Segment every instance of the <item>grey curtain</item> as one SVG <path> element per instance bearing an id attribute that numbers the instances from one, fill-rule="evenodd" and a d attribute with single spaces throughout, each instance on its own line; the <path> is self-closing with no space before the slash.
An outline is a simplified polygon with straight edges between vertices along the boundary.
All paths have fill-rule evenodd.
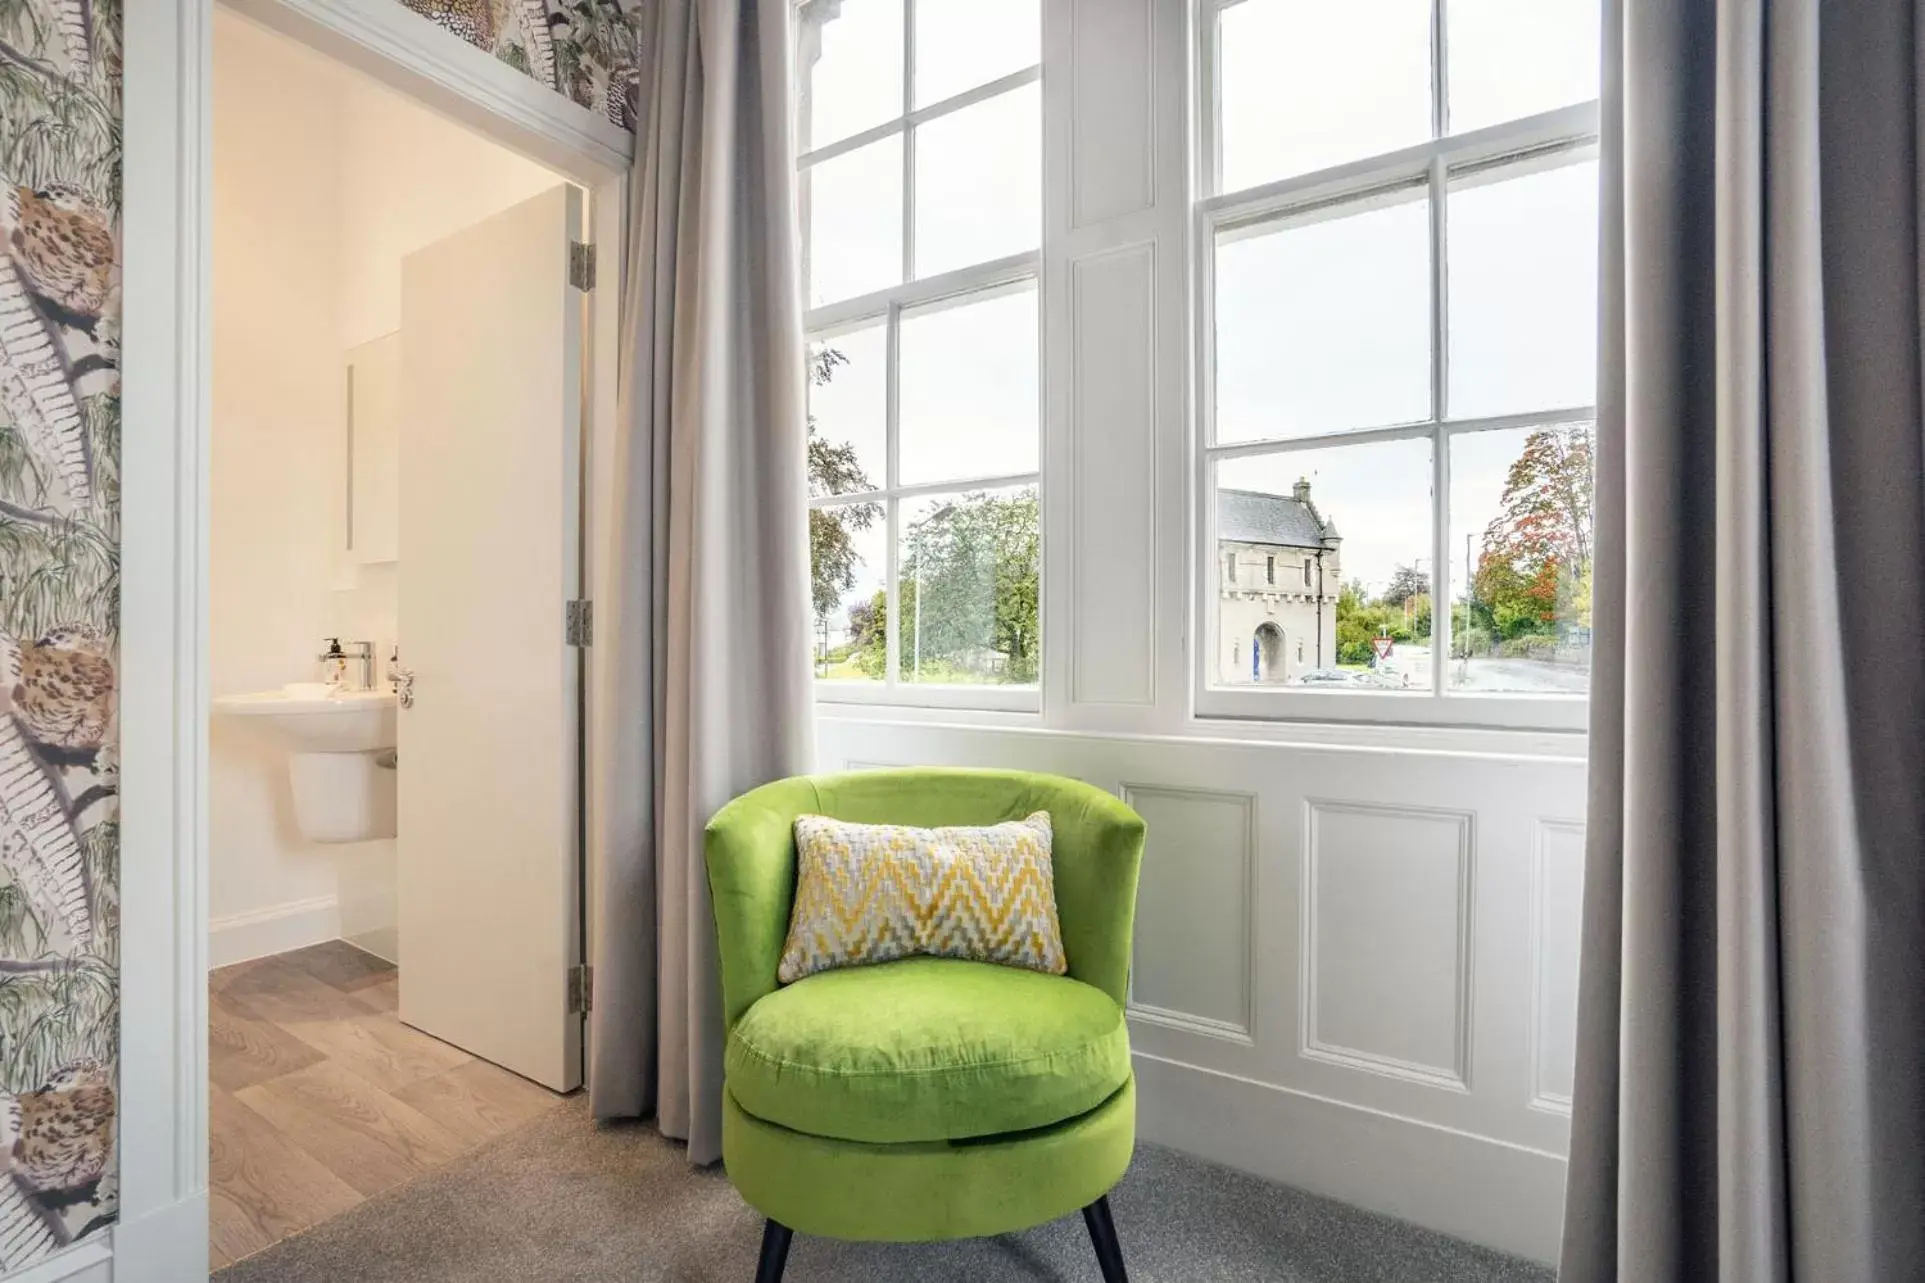
<path id="1" fill-rule="evenodd" d="M 1611 0 L 1606 23 L 1604 279 L 1590 818 L 1575 1103 L 1561 1277 L 1566 1282 L 1852 1283 L 1925 1277 L 1925 653 L 1925 438 L 1921 428 L 1921 26 L 1914 4 L 1893 0 Z"/>
<path id="2" fill-rule="evenodd" d="M 596 908 L 590 1072 L 592 1111 L 601 1118 L 655 1114 L 664 1134 L 686 1139 L 693 1162 L 720 1157 L 721 1012 L 713 925 L 700 845 L 704 823 L 737 792 L 811 767 L 814 732 L 809 646 L 804 374 L 790 103 L 790 5 L 749 0 L 652 0 L 644 35 L 641 115 L 630 191 L 614 508 L 612 572 L 598 590 L 590 829 Z"/>

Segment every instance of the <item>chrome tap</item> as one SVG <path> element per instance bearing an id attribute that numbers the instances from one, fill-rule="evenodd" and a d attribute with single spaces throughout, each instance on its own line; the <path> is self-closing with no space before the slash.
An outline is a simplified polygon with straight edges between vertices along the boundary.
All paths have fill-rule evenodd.
<path id="1" fill-rule="evenodd" d="M 318 657 L 330 679 L 337 680 L 341 689 L 349 691 L 369 691 L 373 684 L 373 644 L 368 641 L 353 641 L 343 644 L 339 638 L 328 638 L 328 649 Z"/>

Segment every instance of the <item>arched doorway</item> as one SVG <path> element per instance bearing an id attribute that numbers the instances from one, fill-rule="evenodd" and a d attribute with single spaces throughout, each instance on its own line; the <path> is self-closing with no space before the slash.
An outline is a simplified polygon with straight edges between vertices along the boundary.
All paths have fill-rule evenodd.
<path id="1" fill-rule="evenodd" d="M 1285 641 L 1283 631 L 1273 622 L 1265 622 L 1256 628 L 1253 639 L 1252 654 L 1252 680 L 1261 683 L 1279 683 L 1285 680 Z"/>

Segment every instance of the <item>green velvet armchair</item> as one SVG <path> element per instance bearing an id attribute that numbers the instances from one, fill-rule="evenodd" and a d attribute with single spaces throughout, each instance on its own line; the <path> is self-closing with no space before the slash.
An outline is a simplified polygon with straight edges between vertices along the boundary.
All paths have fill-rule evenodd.
<path id="1" fill-rule="evenodd" d="M 1134 1143 L 1135 1095 L 1124 1014 L 1137 883 L 1145 830 L 1142 819 L 1110 794 L 1075 780 L 1029 772 L 905 768 L 792 778 L 750 791 L 721 810 L 706 827 L 706 861 L 717 927 L 726 1027 L 723 1156 L 729 1176 L 743 1197 L 767 1219 L 757 1283 L 778 1283 L 793 1231 L 849 1240 L 926 1241 L 993 1235 L 1035 1226 L 1082 1208 L 1106 1283 L 1122 1283 L 1126 1274 L 1106 1196 L 1129 1165 Z M 994 824 L 1041 810 L 1051 814 L 1055 890 L 1068 964 L 1067 977 L 956 959 L 918 958 L 825 972 L 782 987 L 776 977 L 796 888 L 794 820 L 807 813 L 860 822 L 929 826 Z"/>

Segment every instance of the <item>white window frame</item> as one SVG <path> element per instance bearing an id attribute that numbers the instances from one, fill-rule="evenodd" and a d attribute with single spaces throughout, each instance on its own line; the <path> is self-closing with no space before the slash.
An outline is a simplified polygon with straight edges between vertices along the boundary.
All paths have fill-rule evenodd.
<path id="1" fill-rule="evenodd" d="M 872 682 L 815 680 L 816 699 L 823 703 L 1041 712 L 1042 664 L 1036 684 L 1003 686 L 927 684 L 901 681 L 901 644 L 897 630 L 900 556 L 898 520 L 904 502 L 927 496 L 1034 486 L 1038 495 L 1039 545 L 1038 587 L 1039 661 L 1047 638 L 1042 635 L 1048 579 L 1046 538 L 1048 490 L 1044 482 L 1044 424 L 1043 227 L 1038 223 L 1038 249 L 918 279 L 914 277 L 916 127 L 1041 81 L 1041 62 L 904 114 L 850 136 L 800 154 L 797 178 L 814 166 L 899 134 L 902 138 L 902 284 L 805 310 L 804 325 L 808 349 L 879 322 L 885 326 L 885 484 L 872 491 L 811 498 L 811 509 L 874 503 L 881 507 L 886 549 L 885 587 L 889 622 L 884 679 Z M 1037 470 L 1021 473 L 903 486 L 899 470 L 899 341 L 903 312 L 1026 286 L 1032 290 L 1038 307 Z M 916 0 L 903 0 L 903 105 L 914 104 Z M 810 224 L 802 217 L 804 263 L 808 262 Z M 797 92 L 802 91 L 807 69 L 798 69 Z"/>
<path id="2" fill-rule="evenodd" d="M 1204 644 L 1194 649 L 1193 702 L 1198 717 L 1469 726 L 1542 730 L 1583 730 L 1588 719 L 1588 695 L 1452 693 L 1446 684 L 1453 608 L 1450 557 L 1450 439 L 1473 432 L 1595 421 L 1595 406 L 1561 407 L 1521 414 L 1452 420 L 1448 408 L 1447 214 L 1451 178 L 1537 155 L 1563 163 L 1596 146 L 1600 115 L 1596 99 L 1453 136 L 1446 134 L 1448 94 L 1447 0 L 1431 0 L 1433 133 L 1442 135 L 1424 143 L 1233 192 L 1222 192 L 1218 14 L 1244 0 L 1197 0 L 1195 169 L 1198 188 L 1193 227 L 1195 450 L 1194 512 L 1197 547 L 1193 626 Z M 1221 654 L 1217 614 L 1216 464 L 1228 459 L 1409 439 L 1429 440 L 1432 450 L 1433 529 L 1431 554 L 1433 607 L 1431 688 L 1427 693 L 1214 685 L 1214 657 Z M 1406 424 L 1217 445 L 1215 433 L 1215 246 L 1219 232 L 1252 225 L 1287 222 L 1292 216 L 1406 187 L 1425 187 L 1430 204 L 1431 418 Z"/>

